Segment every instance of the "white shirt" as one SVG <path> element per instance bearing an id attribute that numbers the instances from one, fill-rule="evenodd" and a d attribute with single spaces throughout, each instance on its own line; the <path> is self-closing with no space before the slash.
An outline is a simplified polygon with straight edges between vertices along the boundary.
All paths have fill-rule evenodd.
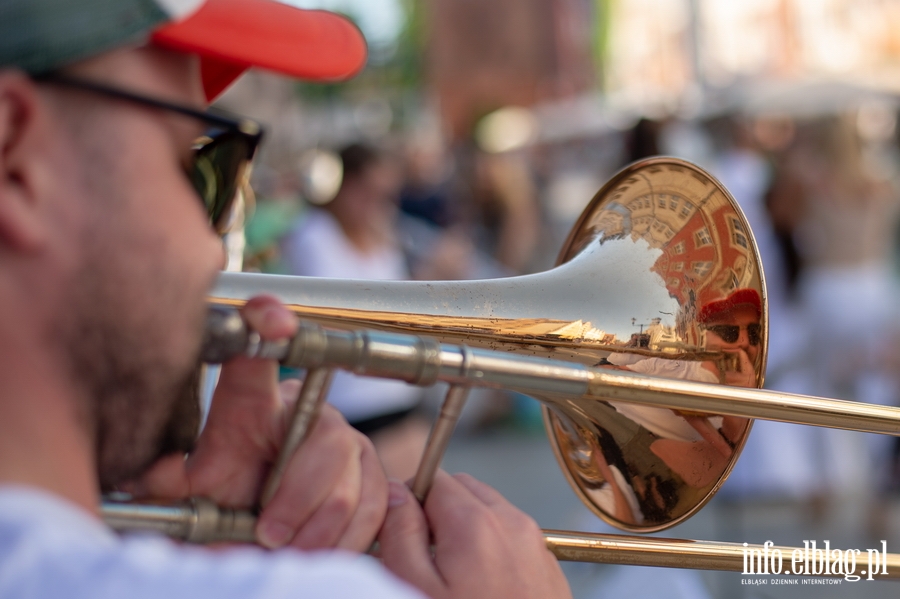
<path id="1" fill-rule="evenodd" d="M 422 595 L 381 568 L 374 559 L 349 553 L 327 552 L 306 553 L 288 549 L 270 552 L 250 547 L 216 550 L 177 544 L 165 538 L 146 535 L 119 537 L 82 509 L 57 497 L 32 488 L 0 485 L 0 597 L 7 599 L 46 598 L 89 599 L 201 599 L 323 598 L 421 599 Z"/>
<path id="2" fill-rule="evenodd" d="M 700 441 L 704 438 L 682 417 L 668 409 L 636 404 L 617 402 L 609 402 L 616 410 L 658 436 L 664 438 L 690 442 Z M 660 377 L 710 383 L 718 383 L 719 379 L 712 373 L 702 367 L 702 363 L 697 361 L 670 360 L 659 358 L 647 358 L 627 365 L 627 369 L 640 373 Z M 723 420 L 719 415 L 706 418 L 715 429 L 721 428 Z M 619 356 L 615 354 L 607 358 L 612 362 L 613 357 Z"/>
<path id="3" fill-rule="evenodd" d="M 336 219 L 329 212 L 319 209 L 310 209 L 285 238 L 282 246 L 284 259 L 291 274 L 306 276 L 375 280 L 403 280 L 409 278 L 405 258 L 399 246 L 385 246 L 370 252 L 362 252 L 348 240 Z"/>
<path id="4" fill-rule="evenodd" d="M 372 253 L 360 252 L 345 236 L 338 223 L 330 213 L 319 209 L 311 209 L 300 223 L 287 235 L 282 244 L 283 255 L 290 273 L 296 275 L 334 278 L 376 280 L 403 280 L 409 278 L 406 263 L 400 247 L 386 246 Z M 402 382 L 380 379 L 358 377 L 345 372 L 336 372 L 327 400 L 352 422 L 413 408 L 417 404 L 421 395 L 419 389 Z"/>
<path id="5" fill-rule="evenodd" d="M 644 516 L 640 508 L 638 499 L 633 487 L 629 484 L 622 473 L 616 466 L 610 465 L 609 468 L 613 475 L 614 481 L 616 485 L 625 497 L 630 512 L 634 519 L 634 524 L 642 524 L 644 521 Z M 606 481 L 597 489 L 590 489 L 587 491 L 590 496 L 607 514 L 616 515 L 616 497 L 612 485 L 610 481 Z"/>

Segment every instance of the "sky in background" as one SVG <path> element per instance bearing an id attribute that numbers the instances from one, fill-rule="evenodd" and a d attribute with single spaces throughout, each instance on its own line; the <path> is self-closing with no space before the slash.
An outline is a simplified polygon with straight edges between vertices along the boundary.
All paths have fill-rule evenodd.
<path id="1" fill-rule="evenodd" d="M 403 25 L 403 13 L 398 0 L 281 0 L 282 2 L 303 8 L 319 8 L 343 12 L 352 16 L 356 20 L 370 44 L 377 45 L 390 44 L 395 40 Z"/>

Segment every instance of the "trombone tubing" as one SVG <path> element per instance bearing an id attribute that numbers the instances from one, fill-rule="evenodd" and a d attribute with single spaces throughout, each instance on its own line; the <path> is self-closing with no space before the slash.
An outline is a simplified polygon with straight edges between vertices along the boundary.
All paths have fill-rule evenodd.
<path id="1" fill-rule="evenodd" d="M 413 384 L 430 385 L 438 381 L 458 385 L 503 388 L 550 400 L 591 399 L 641 404 L 678 410 L 772 420 L 801 424 L 900 436 L 900 409 L 856 402 L 688 381 L 657 378 L 639 374 L 582 365 L 564 361 L 468 347 L 464 345 L 440 344 L 429 337 L 373 331 L 332 331 L 304 321 L 297 335 L 289 342 L 276 347 L 259 347 L 259 353 L 278 358 L 284 365 L 299 368 L 336 367 L 361 375 L 402 380 Z"/>
<path id="2" fill-rule="evenodd" d="M 424 337 L 367 331 L 330 331 L 305 321 L 290 342 L 254 343 L 246 355 L 279 359 L 284 365 L 305 368 L 342 368 L 361 375 L 398 379 L 425 386 L 441 381 L 455 385 L 500 387 L 559 400 L 571 399 L 616 400 L 679 410 L 707 412 L 898 435 L 900 431 L 900 409 L 828 399 L 648 377 L 639 374 L 605 370 L 567 362 L 445 344 Z M 765 549 L 761 547 L 697 541 L 544 531 L 548 548 L 561 560 L 736 571 L 743 572 L 744 549 Z M 104 502 L 100 510 L 107 523 L 116 530 L 151 530 L 192 542 L 253 541 L 256 519 L 254 512 L 219 507 L 206 500 L 196 498 L 186 503 L 166 506 L 152 506 Z M 900 575 L 900 555 L 889 554 L 885 563 L 893 570 L 890 575 Z M 780 548 L 788 556 L 792 549 Z"/>
<path id="3" fill-rule="evenodd" d="M 546 546 L 560 561 L 565 561 L 745 572 L 747 565 L 744 558 L 752 551 L 769 552 L 780 550 L 787 564 L 795 548 L 775 547 L 660 538 L 649 538 L 612 534 L 593 534 L 567 531 L 543 530 Z M 111 502 L 103 502 L 101 512 L 108 525 L 119 531 L 145 531 L 161 533 L 180 540 L 196 543 L 231 542 L 255 542 L 256 517 L 251 511 L 222 508 L 207 500 L 196 498 L 184 503 L 167 505 L 147 505 Z M 882 557 L 886 575 L 880 574 L 876 578 L 900 578 L 900 554 L 887 554 Z"/>
<path id="4" fill-rule="evenodd" d="M 783 557 L 783 575 L 802 575 L 832 577 L 844 576 L 844 573 L 815 574 L 791 571 L 791 555 L 798 550 L 803 552 L 804 548 L 742 544 L 659 538 L 646 538 L 614 534 L 573 533 L 566 531 L 544 530 L 544 537 L 549 550 L 561 561 L 567 561 L 726 571 L 759 574 L 759 572 L 747 571 L 748 555 L 752 561 L 752 552 L 770 556 L 777 549 Z M 885 573 L 872 576 L 875 580 L 886 579 L 900 579 L 900 555 L 889 553 L 879 557 Z M 857 567 L 855 574 L 862 574 Z"/>

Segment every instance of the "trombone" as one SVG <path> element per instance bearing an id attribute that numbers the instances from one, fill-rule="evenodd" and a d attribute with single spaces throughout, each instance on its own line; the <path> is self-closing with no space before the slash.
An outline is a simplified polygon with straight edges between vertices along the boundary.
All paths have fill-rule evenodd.
<path id="1" fill-rule="evenodd" d="M 412 486 L 421 500 L 427 493 L 470 387 L 485 386 L 515 390 L 542 401 L 546 429 L 560 466 L 578 497 L 604 521 L 630 532 L 653 532 L 673 526 L 697 512 L 725 482 L 746 440 L 753 417 L 900 436 L 900 409 L 761 390 L 766 359 L 767 319 L 763 273 L 748 223 L 730 195 L 713 177 L 686 161 L 654 157 L 627 167 L 608 182 L 590 202 L 564 245 L 555 268 L 535 275 L 474 282 L 349 281 L 223 273 L 210 302 L 217 307 L 236 307 L 262 291 L 276 295 L 303 320 L 297 336 L 288 341 L 267 344 L 245 328 L 234 311 L 212 310 L 203 360 L 218 363 L 238 354 L 277 359 L 286 365 L 308 369 L 290 432 L 260 499 L 263 505 L 277 487 L 284 463 L 312 425 L 334 368 L 422 385 L 446 381 L 450 386 Z M 747 550 L 764 548 L 731 544 L 544 531 L 548 547 L 559 559 L 742 571 Z M 254 540 L 254 512 L 218 507 L 199 497 L 178 505 L 145 506 L 105 501 L 101 512 L 116 530 L 150 529 L 191 541 Z M 900 555 L 886 555 L 887 576 L 900 576 Z"/>

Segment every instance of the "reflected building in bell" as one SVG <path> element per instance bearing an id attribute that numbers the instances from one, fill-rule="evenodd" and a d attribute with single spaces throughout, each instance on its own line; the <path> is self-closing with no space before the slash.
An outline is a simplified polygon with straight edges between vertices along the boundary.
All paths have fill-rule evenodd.
<path id="1" fill-rule="evenodd" d="M 660 276 L 670 296 L 678 300 L 681 309 L 676 318 L 675 330 L 670 334 L 673 339 L 680 337 L 689 344 L 699 345 L 701 336 L 695 325 L 699 311 L 705 304 L 725 298 L 737 289 L 751 286 L 754 276 L 752 249 L 746 228 L 724 195 L 714 192 L 696 203 L 676 192 L 652 191 L 629 200 L 625 203 L 611 202 L 594 221 L 604 239 L 630 237 L 634 240 L 643 239 L 650 247 L 662 251 L 651 270 Z"/>

